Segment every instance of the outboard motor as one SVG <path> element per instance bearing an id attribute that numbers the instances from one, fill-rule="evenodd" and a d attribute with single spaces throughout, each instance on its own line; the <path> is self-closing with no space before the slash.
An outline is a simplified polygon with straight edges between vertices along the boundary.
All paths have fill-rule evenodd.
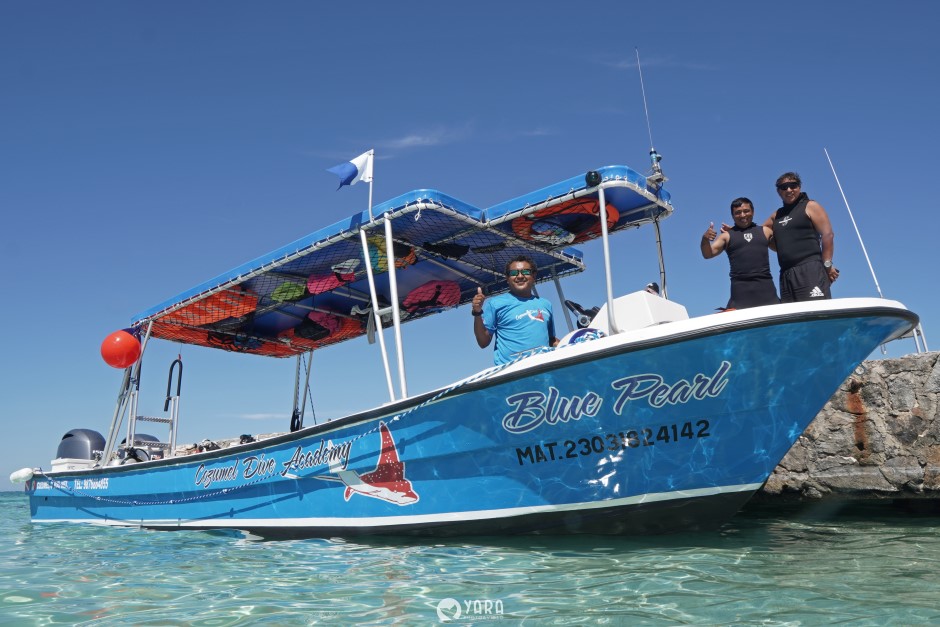
<path id="1" fill-rule="evenodd" d="M 88 429 L 73 429 L 65 434 L 59 444 L 56 455 L 56 459 L 100 460 L 105 444 L 104 437 L 96 431 Z"/>

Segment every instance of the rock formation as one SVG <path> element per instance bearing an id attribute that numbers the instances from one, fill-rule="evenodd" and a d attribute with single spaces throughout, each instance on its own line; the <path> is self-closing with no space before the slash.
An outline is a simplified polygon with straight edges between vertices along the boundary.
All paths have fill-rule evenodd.
<path id="1" fill-rule="evenodd" d="M 940 352 L 932 352 L 891 359 L 863 362 L 831 398 L 775 470 L 755 499 L 764 503 L 783 500 L 803 501 L 829 499 L 932 499 L 940 498 Z"/>

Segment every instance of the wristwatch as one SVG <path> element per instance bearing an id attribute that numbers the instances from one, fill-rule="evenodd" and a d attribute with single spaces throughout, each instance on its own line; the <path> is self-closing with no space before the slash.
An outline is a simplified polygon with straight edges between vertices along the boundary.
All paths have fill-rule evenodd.
<path id="1" fill-rule="evenodd" d="M 833 264 L 832 265 L 832 260 L 824 260 L 823 263 L 824 266 L 827 270 L 831 268 Z"/>
<path id="2" fill-rule="evenodd" d="M 477 317 L 482 316 L 483 312 L 482 310 L 478 311 L 471 310 L 471 315 L 475 317 Z"/>

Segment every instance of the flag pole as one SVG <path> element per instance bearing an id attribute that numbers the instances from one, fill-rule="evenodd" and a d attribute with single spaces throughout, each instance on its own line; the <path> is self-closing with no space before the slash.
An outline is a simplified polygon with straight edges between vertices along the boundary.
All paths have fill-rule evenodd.
<path id="1" fill-rule="evenodd" d="M 374 165 L 374 149 L 370 149 L 369 154 L 369 166 L 370 168 L 369 185 L 368 212 L 370 221 L 371 223 L 374 219 L 372 212 L 373 198 L 373 183 L 374 175 L 373 177 Z"/>

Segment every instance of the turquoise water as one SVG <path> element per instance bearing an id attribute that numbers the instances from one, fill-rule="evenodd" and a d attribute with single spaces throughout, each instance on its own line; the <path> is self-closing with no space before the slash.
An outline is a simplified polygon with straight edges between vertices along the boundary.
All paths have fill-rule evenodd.
<path id="1" fill-rule="evenodd" d="M 0 625 L 409 625 L 679 625 L 684 624 L 803 625 L 836 624 L 867 625 L 940 623 L 940 515 L 909 513 L 883 506 L 844 510 L 751 508 L 717 532 L 646 538 L 576 537 L 471 538 L 460 540 L 315 540 L 264 542 L 205 532 L 157 532 L 72 525 L 30 525 L 26 498 L 20 493 L 0 493 Z"/>

